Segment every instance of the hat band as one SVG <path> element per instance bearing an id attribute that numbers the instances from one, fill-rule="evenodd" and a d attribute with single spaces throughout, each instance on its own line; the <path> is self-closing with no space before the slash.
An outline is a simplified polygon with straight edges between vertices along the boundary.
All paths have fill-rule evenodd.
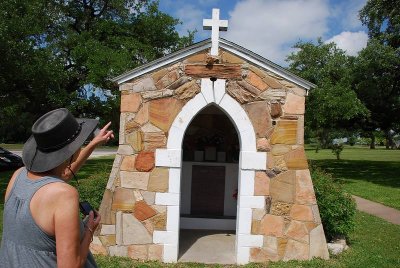
<path id="1" fill-rule="evenodd" d="M 82 126 L 84 123 L 85 122 L 81 122 L 78 127 L 76 131 L 70 138 L 59 144 L 53 146 L 47 147 L 45 147 L 37 146 L 37 149 L 43 152 L 51 152 L 56 151 L 60 149 L 74 141 L 79 134 L 82 128 Z"/>

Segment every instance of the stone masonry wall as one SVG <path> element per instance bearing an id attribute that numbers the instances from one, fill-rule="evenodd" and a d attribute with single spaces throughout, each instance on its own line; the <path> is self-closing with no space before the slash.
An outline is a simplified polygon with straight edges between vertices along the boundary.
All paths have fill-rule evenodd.
<path id="1" fill-rule="evenodd" d="M 251 120 L 257 137 L 257 151 L 266 153 L 268 161 L 266 171 L 257 171 L 255 177 L 255 195 L 265 196 L 265 207 L 261 209 L 253 209 L 253 217 L 251 227 L 251 234 L 263 235 L 264 243 L 262 247 L 250 249 L 250 261 L 257 262 L 297 259 L 309 259 L 315 256 L 324 258 L 328 258 L 325 239 L 303 145 L 305 90 L 270 72 L 261 69 L 221 49 L 219 57 L 209 57 L 206 51 L 187 58 L 181 62 L 161 69 L 120 85 L 121 94 L 120 143 L 100 209 L 102 220 L 91 247 L 93 253 L 125 256 L 142 260 L 162 260 L 163 249 L 162 245 L 154 243 L 152 233 L 156 230 L 166 230 L 166 206 L 155 205 L 155 193 L 168 191 L 168 168 L 155 168 L 155 148 L 166 148 L 169 129 L 176 116 L 187 102 L 200 92 L 200 78 L 211 77 L 226 79 L 226 92 L 241 104 Z"/>

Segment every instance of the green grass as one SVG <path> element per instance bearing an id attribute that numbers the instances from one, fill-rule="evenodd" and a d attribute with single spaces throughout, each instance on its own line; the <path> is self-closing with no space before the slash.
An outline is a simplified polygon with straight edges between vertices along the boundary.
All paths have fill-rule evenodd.
<path id="1" fill-rule="evenodd" d="M 320 150 L 317 154 L 313 148 L 306 148 L 306 152 L 307 156 L 310 161 L 312 166 L 317 166 L 330 173 L 343 184 L 344 188 L 350 193 L 400 210 L 400 150 L 394 150 L 378 149 L 372 150 L 364 147 L 349 147 L 344 148 L 341 155 L 341 160 L 337 160 L 334 154 L 328 149 Z"/>

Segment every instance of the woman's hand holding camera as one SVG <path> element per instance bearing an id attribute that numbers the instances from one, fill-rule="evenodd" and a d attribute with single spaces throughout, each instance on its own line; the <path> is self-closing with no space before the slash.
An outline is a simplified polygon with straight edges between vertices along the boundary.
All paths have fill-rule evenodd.
<path id="1" fill-rule="evenodd" d="M 96 230 L 100 222 L 101 218 L 100 214 L 97 211 L 93 210 L 89 212 L 88 219 L 85 225 L 86 229 L 90 232 L 91 236 L 91 240 L 93 240 L 94 231 Z"/>

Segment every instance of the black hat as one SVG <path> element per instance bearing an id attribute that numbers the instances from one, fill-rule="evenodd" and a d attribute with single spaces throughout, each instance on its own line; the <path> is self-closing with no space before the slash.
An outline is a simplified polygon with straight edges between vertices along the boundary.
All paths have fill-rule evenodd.
<path id="1" fill-rule="evenodd" d="M 76 119 L 65 107 L 48 112 L 37 120 L 32 127 L 32 135 L 24 145 L 22 155 L 23 162 L 28 170 L 35 172 L 44 172 L 52 169 L 56 167 L 72 156 L 83 144 L 96 128 L 99 120 L 91 119 Z"/>

